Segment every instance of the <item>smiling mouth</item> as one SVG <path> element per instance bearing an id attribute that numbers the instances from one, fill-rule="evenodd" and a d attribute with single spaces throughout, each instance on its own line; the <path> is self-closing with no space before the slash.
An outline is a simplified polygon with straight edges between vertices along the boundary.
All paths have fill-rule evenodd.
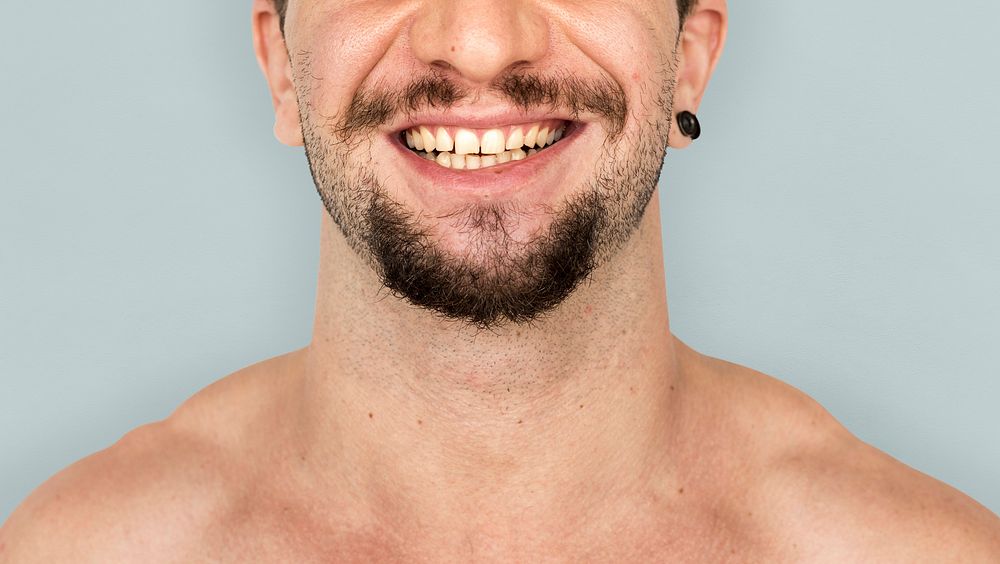
<path id="1" fill-rule="evenodd" d="M 559 142 L 566 134 L 572 123 L 564 120 L 545 120 L 537 122 L 486 129 L 472 129 L 449 126 L 423 125 L 412 127 L 400 133 L 400 141 L 416 154 L 445 168 L 460 170 L 476 170 L 527 159 Z"/>

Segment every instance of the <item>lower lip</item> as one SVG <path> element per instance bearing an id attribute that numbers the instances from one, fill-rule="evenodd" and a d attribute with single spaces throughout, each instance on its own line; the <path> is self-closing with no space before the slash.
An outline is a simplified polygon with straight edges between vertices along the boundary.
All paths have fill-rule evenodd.
<path id="1" fill-rule="evenodd" d="M 558 172 L 560 161 L 587 127 L 583 124 L 572 122 L 567 126 L 565 135 L 560 141 L 525 159 L 496 165 L 486 168 L 471 170 L 457 170 L 444 167 L 419 155 L 406 147 L 396 134 L 391 139 L 391 143 L 401 155 L 405 163 L 412 167 L 418 175 L 426 179 L 434 189 L 468 193 L 484 196 L 501 196 L 522 190 L 535 182 L 544 181 L 554 181 L 559 178 L 551 176 Z"/>

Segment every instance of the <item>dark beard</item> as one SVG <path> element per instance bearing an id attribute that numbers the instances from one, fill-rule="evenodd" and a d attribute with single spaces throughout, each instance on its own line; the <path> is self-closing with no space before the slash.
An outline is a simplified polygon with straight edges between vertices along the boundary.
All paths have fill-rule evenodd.
<path id="1" fill-rule="evenodd" d="M 380 193 L 374 193 L 367 215 L 370 228 L 367 244 L 375 258 L 384 286 L 412 303 L 435 311 L 448 318 L 464 320 L 479 327 L 486 328 L 508 322 L 525 323 L 556 307 L 592 272 L 595 262 L 597 236 L 605 215 L 601 203 L 591 196 L 579 198 L 554 219 L 545 235 L 535 239 L 520 253 L 511 249 L 516 246 L 503 231 L 508 212 L 498 207 L 477 207 L 465 213 L 490 242 L 477 241 L 483 255 L 474 260 L 454 258 L 440 251 L 412 218 L 412 214 Z"/>
<path id="2" fill-rule="evenodd" d="M 627 241 L 638 226 L 658 180 L 669 129 L 671 82 L 660 95 L 660 107 L 667 109 L 630 144 L 629 158 L 613 159 L 606 148 L 598 162 L 602 163 L 589 183 L 556 210 L 544 211 L 553 216 L 547 230 L 526 242 L 513 241 L 505 227 L 516 223 L 519 211 L 495 204 L 476 205 L 449 215 L 448 220 L 458 222 L 471 239 L 468 257 L 455 256 L 442 250 L 432 235 L 433 226 L 418 221 L 418 216 L 390 198 L 370 166 L 358 166 L 364 160 L 352 155 L 363 143 L 362 129 L 386 121 L 394 103 L 389 96 L 360 92 L 342 121 L 323 127 L 310 122 L 309 107 L 303 106 L 301 114 L 306 151 L 312 174 L 323 203 L 353 249 L 373 267 L 385 287 L 398 296 L 442 316 L 484 328 L 535 321 L 562 303 L 604 260 Z M 618 137 L 624 124 L 624 101 L 611 98 L 579 102 L 579 110 L 593 111 L 598 105 L 614 109 L 606 121 L 610 140 Z M 457 100 L 460 96 L 432 78 L 424 80 L 435 89 L 414 91 L 411 86 L 402 105 L 418 105 L 421 97 L 446 106 L 448 101 L 432 98 L 442 92 Z M 578 87 L 564 90 L 554 83 L 548 91 L 538 91 L 552 102 L 558 102 L 558 92 L 581 91 Z M 371 124 L 352 118 L 360 104 Z M 523 99 L 525 81 L 506 81 L 512 90 L 517 87 Z M 519 105 L 529 105 L 534 101 L 518 99 Z"/>

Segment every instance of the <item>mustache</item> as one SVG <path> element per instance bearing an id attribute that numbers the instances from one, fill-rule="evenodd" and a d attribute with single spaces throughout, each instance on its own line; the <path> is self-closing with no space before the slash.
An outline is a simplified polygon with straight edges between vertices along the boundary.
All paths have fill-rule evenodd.
<path id="1" fill-rule="evenodd" d="M 513 72 L 498 76 L 487 89 L 524 111 L 543 107 L 551 111 L 559 109 L 566 110 L 574 120 L 582 113 L 597 114 L 605 123 L 613 140 L 624 130 L 628 110 L 625 93 L 619 84 L 607 78 L 587 79 L 569 75 L 543 76 L 521 72 Z M 394 90 L 379 85 L 358 89 L 341 120 L 332 128 L 342 142 L 368 132 L 403 115 L 429 108 L 446 110 L 475 95 L 474 91 L 439 73 L 431 73 L 413 80 L 403 88 Z"/>

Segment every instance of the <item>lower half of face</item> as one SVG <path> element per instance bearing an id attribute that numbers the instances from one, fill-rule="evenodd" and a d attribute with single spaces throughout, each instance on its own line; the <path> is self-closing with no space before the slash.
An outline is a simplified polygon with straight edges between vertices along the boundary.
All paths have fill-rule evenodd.
<path id="1" fill-rule="evenodd" d="M 625 244 L 639 225 L 657 182 L 667 143 L 671 111 L 672 74 L 664 71 L 649 104 L 629 103 L 618 109 L 620 116 L 598 115 L 592 119 L 575 119 L 585 114 L 573 110 L 566 119 L 551 117 L 481 128 L 465 128 L 433 123 L 412 123 L 386 134 L 370 129 L 350 133 L 344 118 L 332 121 L 321 117 L 308 102 L 308 88 L 300 88 L 301 117 L 306 149 L 316 186 L 325 206 L 354 250 L 376 270 L 385 286 L 400 297 L 445 317 L 484 327 L 533 321 L 561 304 L 585 278 Z"/>

